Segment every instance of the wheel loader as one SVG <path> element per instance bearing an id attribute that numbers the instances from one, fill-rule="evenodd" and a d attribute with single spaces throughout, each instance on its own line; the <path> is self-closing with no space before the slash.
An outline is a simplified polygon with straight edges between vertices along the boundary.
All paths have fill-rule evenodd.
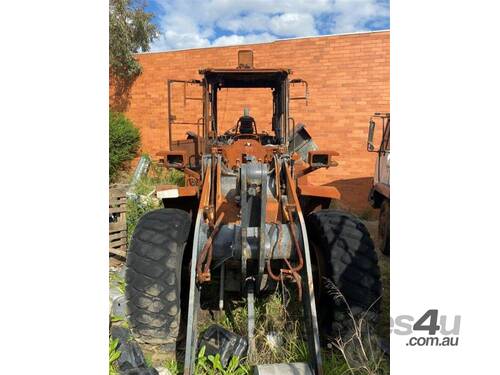
<path id="1" fill-rule="evenodd" d="M 132 237 L 127 258 L 126 291 L 129 324 L 137 340 L 147 343 L 161 345 L 165 351 L 183 351 L 185 375 L 193 374 L 200 341 L 198 322 L 202 299 L 211 298 L 213 307 L 225 310 L 229 296 L 237 295 L 245 300 L 248 311 L 248 355 L 254 349 L 255 302 L 280 285 L 290 285 L 296 292 L 304 318 L 302 322 L 308 349 L 308 363 L 285 363 L 254 366 L 256 374 L 323 374 L 321 346 L 325 338 L 341 335 L 351 325 L 346 304 L 331 296 L 324 284 L 329 281 L 345 298 L 353 314 L 362 314 L 375 325 L 377 319 L 381 287 L 377 256 L 368 231 L 359 219 L 348 213 L 329 208 L 333 200 L 340 199 L 340 193 L 335 187 L 315 185 L 312 172 L 338 166 L 334 150 L 319 150 L 304 125 L 295 121 L 290 112 L 290 101 L 308 99 L 308 85 L 306 81 L 292 77 L 290 68 L 254 68 L 252 50 L 238 51 L 238 66 L 234 68 L 205 68 L 199 71 L 201 80 L 168 80 L 168 110 L 169 150 L 158 153 L 158 159 L 168 168 L 174 168 L 184 172 L 184 186 L 158 185 L 155 193 L 165 207 L 147 213 L 140 219 Z M 220 90 L 242 89 L 251 96 L 251 88 L 266 89 L 272 93 L 272 111 L 269 115 L 270 131 L 252 117 L 251 108 L 242 108 L 241 115 L 228 130 L 222 129 L 218 99 Z M 177 84 L 185 94 L 184 101 L 199 99 L 202 103 L 202 114 L 185 139 L 173 140 L 172 136 L 181 122 L 173 112 L 173 93 Z M 201 98 L 189 97 L 186 90 L 188 86 L 199 87 Z M 306 92 L 295 97 L 290 94 L 292 86 Z M 205 293 L 209 289 L 217 293 Z"/>

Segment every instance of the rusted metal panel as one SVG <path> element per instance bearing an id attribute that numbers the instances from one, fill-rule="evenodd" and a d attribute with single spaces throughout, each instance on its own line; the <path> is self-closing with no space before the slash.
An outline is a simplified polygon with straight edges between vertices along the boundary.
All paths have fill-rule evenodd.
<path id="1" fill-rule="evenodd" d="M 332 157 L 336 156 L 340 156 L 338 152 L 331 150 L 312 150 L 308 152 L 308 163 L 312 168 L 316 168 L 325 167 L 327 168 L 331 166 L 336 166 L 338 165 L 337 161 Z"/>
<path id="2" fill-rule="evenodd" d="M 341 193 L 336 187 L 332 186 L 322 186 L 306 184 L 302 184 L 299 179 L 298 186 L 298 190 L 301 195 L 308 196 L 313 196 L 326 198 L 337 199 L 341 199 Z"/>
<path id="3" fill-rule="evenodd" d="M 216 186 L 215 203 L 215 210 L 217 214 L 218 212 L 223 200 L 222 196 L 221 187 L 221 159 L 220 155 L 217 155 L 217 161 L 216 170 L 215 181 L 214 181 Z"/>
<path id="4" fill-rule="evenodd" d="M 225 160 L 230 168 L 238 167 L 240 165 L 245 162 L 244 157 L 248 154 L 256 157 L 257 161 L 266 163 L 272 160 L 274 152 L 278 149 L 277 146 L 268 146 L 264 147 L 258 139 L 240 139 L 229 145 L 223 145 L 219 147 Z"/>
<path id="5" fill-rule="evenodd" d="M 273 197 L 269 197 L 267 201 L 266 210 L 266 222 L 269 223 L 274 223 L 278 222 L 278 217 L 279 205 L 277 200 Z"/>
<path id="6" fill-rule="evenodd" d="M 183 149 L 180 149 L 172 151 L 165 151 L 159 152 L 156 154 L 162 158 L 164 163 L 167 167 L 182 168 L 185 166 L 188 161 L 188 152 Z"/>

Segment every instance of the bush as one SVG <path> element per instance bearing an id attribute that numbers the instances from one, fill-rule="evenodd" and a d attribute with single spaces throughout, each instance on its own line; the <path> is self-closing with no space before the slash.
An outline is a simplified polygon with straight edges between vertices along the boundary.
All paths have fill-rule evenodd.
<path id="1" fill-rule="evenodd" d="M 114 180 L 121 169 L 123 169 L 125 163 L 131 160 L 136 156 L 140 146 L 140 134 L 139 129 L 134 126 L 134 124 L 121 113 L 110 111 L 109 114 L 109 175 L 110 181 Z"/>

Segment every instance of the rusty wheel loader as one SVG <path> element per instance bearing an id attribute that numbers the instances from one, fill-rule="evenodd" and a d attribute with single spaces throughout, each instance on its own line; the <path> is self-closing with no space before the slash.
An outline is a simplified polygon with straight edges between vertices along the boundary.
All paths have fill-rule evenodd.
<path id="1" fill-rule="evenodd" d="M 184 171 L 185 183 L 182 187 L 167 185 L 157 186 L 157 197 L 163 201 L 164 208 L 146 213 L 140 220 L 132 237 L 127 259 L 126 292 L 129 324 L 137 339 L 146 343 L 162 345 L 166 350 L 176 351 L 184 344 L 184 375 L 193 374 L 199 344 L 198 317 L 202 295 L 207 288 L 216 286 L 215 305 L 222 309 L 228 295 L 236 293 L 246 298 L 248 313 L 248 351 L 256 350 L 253 345 L 255 324 L 254 301 L 281 283 L 293 285 L 302 304 L 304 330 L 308 348 L 308 363 L 258 365 L 254 369 L 257 374 L 323 374 L 319 336 L 334 337 L 349 329 L 350 320 L 346 306 L 325 290 L 324 280 L 330 280 L 344 296 L 353 314 L 364 313 L 367 320 L 376 323 L 381 291 L 380 274 L 373 242 L 361 221 L 350 214 L 329 208 L 332 199 L 340 199 L 340 192 L 333 186 L 314 186 L 310 173 L 318 169 L 337 166 L 335 151 L 319 151 L 303 125 L 295 123 L 289 112 L 290 100 L 307 100 L 307 82 L 299 79 L 290 79 L 291 71 L 287 69 L 254 68 L 252 51 L 239 51 L 237 69 L 200 69 L 201 80 L 168 82 L 170 150 L 160 153 L 159 157 L 166 166 Z M 239 119 L 234 119 L 234 127 L 226 131 L 219 129 L 217 95 L 223 88 L 265 88 L 273 92 L 272 133 L 264 132 L 246 108 Z M 195 124 L 197 132 L 188 132 L 187 139 L 177 141 L 171 140 L 177 118 L 172 113 L 172 87 L 179 84 L 200 86 L 202 93 L 203 114 Z M 290 88 L 293 84 L 305 89 L 305 95 L 296 97 L 290 96 Z"/>

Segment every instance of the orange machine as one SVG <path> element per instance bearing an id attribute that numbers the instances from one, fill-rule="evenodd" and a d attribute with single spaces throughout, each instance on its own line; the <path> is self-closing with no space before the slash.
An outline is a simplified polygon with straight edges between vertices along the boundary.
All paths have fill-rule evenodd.
<path id="1" fill-rule="evenodd" d="M 254 314 L 254 299 L 283 284 L 293 285 L 304 312 L 304 324 L 309 350 L 309 362 L 302 364 L 276 364 L 278 373 L 322 374 L 319 323 L 325 336 L 333 337 L 348 329 L 349 322 L 338 313 L 346 309 L 321 291 L 323 279 L 331 279 L 356 311 L 371 308 L 377 312 L 381 288 L 377 262 L 372 240 L 363 224 L 351 214 L 329 209 L 331 201 L 340 197 L 337 188 L 312 184 L 310 171 L 337 166 L 335 151 L 318 151 L 304 125 L 295 123 L 289 112 L 290 100 L 308 100 L 307 83 L 300 79 L 290 79 L 291 71 L 287 69 L 254 68 L 252 51 L 239 51 L 239 66 L 234 69 L 201 69 L 202 80 L 181 81 L 173 80 L 168 82 L 170 150 L 157 155 L 167 166 L 184 172 L 185 182 L 183 187 L 167 185 L 157 186 L 157 196 L 163 201 L 165 208 L 147 213 L 141 219 L 132 238 L 127 265 L 127 295 L 132 331 L 141 341 L 165 345 L 173 351 L 181 339 L 185 337 L 185 375 L 193 374 L 198 343 L 197 316 L 206 288 L 216 285 L 219 291 L 218 305 L 221 309 L 233 293 L 246 297 L 248 309 L 248 351 L 253 350 Z M 271 91 L 273 100 L 272 133 L 259 131 L 260 126 L 245 107 L 240 118 L 234 119 L 234 128 L 224 132 L 219 131 L 217 97 L 220 89 L 264 88 Z M 194 131 L 188 132 L 186 140 L 172 140 L 173 128 L 177 125 L 172 104 L 172 94 L 174 85 L 198 85 L 202 92 L 203 111 Z M 290 85 L 300 85 L 306 89 L 303 97 L 290 97 Z M 266 367 L 257 367 L 258 373 L 266 373 Z M 317 313 L 317 301 L 320 297 L 322 301 Z"/>

